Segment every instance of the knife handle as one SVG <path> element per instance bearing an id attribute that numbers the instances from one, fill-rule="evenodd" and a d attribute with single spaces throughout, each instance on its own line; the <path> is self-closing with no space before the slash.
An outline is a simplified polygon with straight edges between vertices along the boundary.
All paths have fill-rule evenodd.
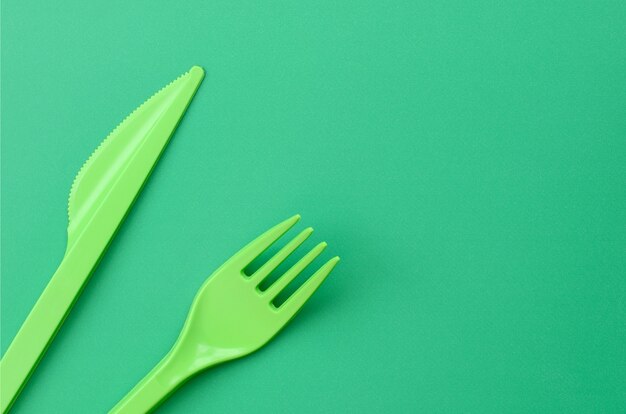
<path id="1" fill-rule="evenodd" d="M 90 274 L 98 261 L 98 257 L 90 257 L 89 250 L 77 247 L 66 252 L 61 263 L 24 322 L 4 355 L 0 361 L 0 410 L 3 414 L 8 412 L 71 309 L 85 284 L 89 278 L 77 277 L 77 275 Z"/>

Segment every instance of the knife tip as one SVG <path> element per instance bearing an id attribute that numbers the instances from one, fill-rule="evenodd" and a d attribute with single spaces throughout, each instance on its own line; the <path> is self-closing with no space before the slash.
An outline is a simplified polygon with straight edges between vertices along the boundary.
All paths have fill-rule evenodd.
<path id="1" fill-rule="evenodd" d="M 204 78 L 205 72 L 203 68 L 199 66 L 195 65 L 188 72 L 192 77 L 198 79 L 196 80 L 200 80 Z"/>

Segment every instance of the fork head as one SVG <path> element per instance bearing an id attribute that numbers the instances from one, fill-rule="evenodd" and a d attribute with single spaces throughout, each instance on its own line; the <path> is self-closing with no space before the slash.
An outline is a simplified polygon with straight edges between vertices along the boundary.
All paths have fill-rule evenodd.
<path id="1" fill-rule="evenodd" d="M 300 220 L 300 216 L 296 215 L 272 228 L 253 241 L 233 256 L 208 278 L 196 295 L 177 345 L 186 348 L 193 353 L 197 368 L 247 355 L 261 347 L 279 332 L 297 313 L 330 273 L 339 260 L 337 256 L 326 262 L 285 301 L 278 308 L 272 303 L 277 295 L 310 264 L 327 247 L 325 242 L 320 243 L 307 253 L 294 265 L 277 279 L 270 287 L 263 291 L 259 287 L 260 283 L 303 243 L 313 232 L 313 228 L 307 228 L 290 241 L 279 251 L 251 275 L 245 275 L 244 269 Z"/>

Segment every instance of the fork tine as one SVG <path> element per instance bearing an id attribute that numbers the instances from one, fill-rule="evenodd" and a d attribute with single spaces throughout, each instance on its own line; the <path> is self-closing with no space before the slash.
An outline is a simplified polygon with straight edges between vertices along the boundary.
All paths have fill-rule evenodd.
<path id="1" fill-rule="evenodd" d="M 319 255 L 325 249 L 327 245 L 325 242 L 321 242 L 312 249 L 293 266 L 275 281 L 263 294 L 268 296 L 270 301 L 272 300 Z"/>
<path id="2" fill-rule="evenodd" d="M 290 255 L 312 234 L 313 228 L 310 227 L 304 230 L 287 244 L 276 254 L 271 258 L 254 273 L 251 275 L 251 279 L 255 286 L 262 282 L 264 279 Z"/>
<path id="3" fill-rule="evenodd" d="M 275 242 L 295 224 L 300 220 L 301 216 L 298 214 L 290 218 L 273 227 L 258 237 L 243 248 L 231 258 L 233 264 L 242 269 L 248 265 L 264 251 Z"/>
<path id="4" fill-rule="evenodd" d="M 278 308 L 278 312 L 284 323 L 288 322 L 301 309 L 304 304 L 319 287 L 340 260 L 341 259 L 337 256 L 331 259 L 323 265 L 290 297 Z"/>

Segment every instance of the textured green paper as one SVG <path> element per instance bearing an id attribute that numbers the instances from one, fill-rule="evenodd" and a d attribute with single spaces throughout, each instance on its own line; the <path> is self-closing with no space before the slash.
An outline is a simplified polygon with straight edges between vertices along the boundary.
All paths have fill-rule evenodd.
<path id="1" fill-rule="evenodd" d="M 297 318 L 267 347 L 244 359 L 220 366 L 190 381 L 160 408 L 162 413 L 489 412 L 624 412 L 626 408 L 626 118 L 626 4 L 622 2 L 423 2 L 234 2 L 2 1 L 2 117 L 1 348 L 3 353 L 59 263 L 65 246 L 67 194 L 77 169 L 112 128 L 157 88 L 197 64 L 207 70 L 203 85 L 137 202 L 47 354 L 14 407 L 14 413 L 106 412 L 165 355 L 177 336 L 194 295 L 207 276 L 249 240 L 279 220 L 299 212 L 343 260 Z"/>

